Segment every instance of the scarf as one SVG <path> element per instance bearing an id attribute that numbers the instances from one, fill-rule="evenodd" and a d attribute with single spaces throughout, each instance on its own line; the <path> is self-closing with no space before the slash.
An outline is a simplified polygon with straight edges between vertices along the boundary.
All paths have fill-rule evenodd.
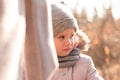
<path id="1" fill-rule="evenodd" d="M 69 67 L 73 66 L 80 57 L 80 49 L 76 48 L 72 50 L 68 56 L 66 56 L 62 57 L 58 56 L 59 66 L 61 68 L 65 67 Z"/>

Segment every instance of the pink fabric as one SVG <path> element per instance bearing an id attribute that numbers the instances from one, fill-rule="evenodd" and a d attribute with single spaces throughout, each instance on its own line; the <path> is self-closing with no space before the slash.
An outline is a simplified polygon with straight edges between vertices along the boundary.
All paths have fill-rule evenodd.
<path id="1" fill-rule="evenodd" d="M 91 58 L 92 57 L 86 56 L 88 55 L 81 54 L 81 58 L 76 62 L 75 66 L 68 68 L 62 68 L 58 69 L 52 78 L 52 80 L 103 80 L 99 75 L 95 67 L 94 66 L 93 62 Z"/>

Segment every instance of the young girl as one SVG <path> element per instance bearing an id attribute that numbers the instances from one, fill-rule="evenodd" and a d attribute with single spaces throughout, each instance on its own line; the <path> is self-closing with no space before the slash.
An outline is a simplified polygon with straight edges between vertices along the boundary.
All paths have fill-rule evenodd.
<path id="1" fill-rule="evenodd" d="M 77 22 L 68 8 L 62 4 L 52 4 L 52 18 L 53 26 L 54 40 L 57 54 L 59 62 L 59 68 L 52 77 L 52 80 L 103 80 L 98 74 L 92 60 L 90 56 L 85 55 L 80 52 L 88 49 L 89 40 L 85 33 L 78 29 L 78 27 Z"/>

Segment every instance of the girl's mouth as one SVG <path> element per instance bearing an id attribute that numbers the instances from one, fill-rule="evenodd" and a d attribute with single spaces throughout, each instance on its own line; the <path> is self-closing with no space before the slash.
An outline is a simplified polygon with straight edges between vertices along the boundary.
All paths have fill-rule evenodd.
<path id="1" fill-rule="evenodd" d="M 72 48 L 65 48 L 62 50 L 67 51 L 71 51 Z"/>

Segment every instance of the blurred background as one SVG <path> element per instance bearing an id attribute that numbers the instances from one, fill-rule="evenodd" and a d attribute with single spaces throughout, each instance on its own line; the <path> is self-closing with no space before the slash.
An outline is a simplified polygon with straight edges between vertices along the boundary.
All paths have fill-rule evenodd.
<path id="1" fill-rule="evenodd" d="M 72 11 L 74 15 L 78 21 L 79 28 L 86 32 L 89 37 L 91 41 L 91 46 L 88 52 L 85 52 L 85 54 L 90 55 L 93 59 L 96 67 L 102 77 L 106 80 L 119 80 L 120 78 L 120 8 L 120 0 L 59 0 L 57 1 L 61 1 L 64 3 L 68 6 L 69 6 Z M 58 0 L 54 0 L 52 1 L 56 1 Z"/>

